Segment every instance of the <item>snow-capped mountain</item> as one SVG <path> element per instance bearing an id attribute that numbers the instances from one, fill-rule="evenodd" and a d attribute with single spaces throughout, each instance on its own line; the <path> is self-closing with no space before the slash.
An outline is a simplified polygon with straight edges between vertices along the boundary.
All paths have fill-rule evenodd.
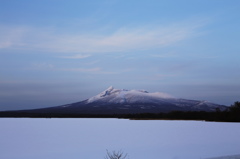
<path id="1" fill-rule="evenodd" d="M 122 104 L 141 103 L 157 103 L 162 101 L 162 99 L 166 99 L 173 98 L 173 97 L 167 94 L 158 92 L 154 93 L 150 93 L 144 90 L 135 90 L 117 89 L 113 89 L 115 88 L 111 86 L 109 88 L 97 95 L 88 99 L 87 101 L 88 105 L 89 103 L 104 102 L 102 103 L 116 104 Z"/>
<path id="2" fill-rule="evenodd" d="M 136 90 L 116 89 L 112 86 L 107 89 L 99 94 L 88 99 L 80 102 L 64 105 L 55 107 L 40 109 L 36 109 L 35 112 L 59 113 L 65 113 L 70 114 L 74 113 L 83 114 L 119 114 L 142 113 L 155 113 L 175 111 L 215 111 L 217 108 L 221 110 L 225 110 L 226 106 L 216 104 L 205 101 L 192 100 L 175 98 L 172 96 L 165 93 L 158 92 L 150 93 L 144 90 Z"/>

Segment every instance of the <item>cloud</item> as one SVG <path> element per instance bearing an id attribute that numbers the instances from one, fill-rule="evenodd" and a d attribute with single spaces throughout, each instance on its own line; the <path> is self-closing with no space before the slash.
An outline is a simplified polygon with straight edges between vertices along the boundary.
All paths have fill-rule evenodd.
<path id="1" fill-rule="evenodd" d="M 0 49 L 3 48 L 7 48 L 11 46 L 11 42 L 7 41 L 2 41 L 0 44 Z"/>
<path id="2" fill-rule="evenodd" d="M 80 54 L 76 54 L 78 55 L 66 56 L 62 56 L 59 58 L 72 59 L 82 59 L 92 56 L 88 54 L 89 55 L 85 54 L 86 55 Z"/>
<path id="3" fill-rule="evenodd" d="M 44 63 L 33 63 L 32 66 L 33 67 L 27 68 L 30 69 L 45 70 L 50 70 L 54 69 L 54 65 L 52 64 L 46 63 L 42 62 Z"/>
<path id="4" fill-rule="evenodd" d="M 16 27 L 6 26 L 0 25 L 0 49 L 5 48 L 10 48 L 22 46 L 24 45 L 23 42 L 25 41 L 23 37 L 27 32 L 28 32 L 26 27 Z"/>
<path id="5" fill-rule="evenodd" d="M 55 70 L 61 71 L 76 72 L 86 73 L 95 74 L 99 74 L 103 75 L 108 74 L 119 74 L 130 71 L 131 70 L 124 70 L 112 71 L 108 71 L 101 69 L 103 68 L 96 67 L 94 68 L 63 68 L 57 69 Z"/>
<path id="6" fill-rule="evenodd" d="M 81 72 L 85 72 L 89 73 L 98 72 L 102 69 L 99 68 L 61 68 L 63 69 L 58 69 L 62 71 L 66 71 Z"/>
<path id="7" fill-rule="evenodd" d="M 68 32 L 58 32 L 53 28 L 44 28 L 22 27 L 6 27 L 0 26 L 0 35 L 4 35 L 0 37 L 0 48 L 19 49 L 35 50 L 48 52 L 71 53 L 77 53 L 77 55 L 61 57 L 64 58 L 79 59 L 89 57 L 88 53 L 97 53 L 120 52 L 136 51 L 157 48 L 165 47 L 190 38 L 199 34 L 198 28 L 202 27 L 202 23 L 186 23 L 184 24 L 176 24 L 165 26 L 152 26 L 128 27 L 124 27 L 116 28 L 113 32 L 106 34 L 99 32 L 94 34 L 90 31 L 87 33 L 78 33 L 72 34 Z"/>
<path id="8" fill-rule="evenodd" d="M 101 71 L 101 68 L 97 67 L 93 68 L 63 68 L 52 65 L 54 64 L 46 63 L 33 63 L 31 68 L 27 68 L 29 69 L 38 70 L 45 70 L 58 71 L 62 71 L 77 72 L 92 73 Z"/>
<path id="9" fill-rule="evenodd" d="M 83 73 L 96 74 L 104 74 L 102 75 L 109 74 L 121 74 L 134 71 L 134 69 L 132 68 L 123 69 L 119 69 L 112 71 L 108 69 L 106 69 L 99 67 L 63 67 L 54 65 L 50 63 L 47 63 L 43 62 L 41 63 L 32 63 L 30 67 L 24 68 L 26 70 L 34 70 L 38 71 L 41 70 L 54 71 L 75 72 Z M 1 80 L 0 82 L 1 84 Z"/>
<path id="10" fill-rule="evenodd" d="M 152 80 L 163 80 L 173 78 L 177 78 L 175 77 L 179 76 L 179 74 L 155 74 L 155 75 L 147 77 L 147 79 Z"/>
<path id="11" fill-rule="evenodd" d="M 168 53 L 154 54 L 150 55 L 153 57 L 160 58 L 176 58 L 180 56 L 175 53 L 172 53 L 170 52 Z"/>

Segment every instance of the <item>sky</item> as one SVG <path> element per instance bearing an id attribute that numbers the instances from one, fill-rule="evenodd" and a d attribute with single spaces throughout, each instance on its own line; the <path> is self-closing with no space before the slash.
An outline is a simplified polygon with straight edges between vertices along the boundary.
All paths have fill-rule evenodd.
<path id="1" fill-rule="evenodd" d="M 96 95 L 110 86 L 120 89 L 142 89 L 152 92 L 165 92 L 177 98 L 204 100 L 220 104 L 229 105 L 240 100 L 240 66 L 239 62 L 240 56 L 240 0 L 228 0 L 147 0 L 90 0 L 86 1 L 80 0 L 71 0 L 67 1 L 59 0 L 0 0 L 0 110 L 8 110 L 29 109 L 61 105 L 80 101 Z"/>

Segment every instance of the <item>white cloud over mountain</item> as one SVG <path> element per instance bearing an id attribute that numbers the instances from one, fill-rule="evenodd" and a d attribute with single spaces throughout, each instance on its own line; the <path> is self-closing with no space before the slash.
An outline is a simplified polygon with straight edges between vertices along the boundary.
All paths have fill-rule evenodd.
<path id="1" fill-rule="evenodd" d="M 182 24 L 183 23 L 161 26 L 152 26 L 122 27 L 117 28 L 110 33 L 106 34 L 99 32 L 92 34 L 91 35 L 91 31 L 84 33 L 70 33 L 65 31 L 61 32 L 55 30 L 51 27 L 49 28 L 39 28 L 19 26 L 12 27 L 4 26 L 0 26 L 0 48 L 16 49 L 27 50 L 37 50 L 46 52 L 77 53 L 78 55 L 63 57 L 66 58 L 85 58 L 89 56 L 85 53 L 97 53 L 120 52 L 126 52 L 135 50 L 145 50 L 155 48 L 159 48 L 171 45 L 173 45 L 178 42 L 190 38 L 199 34 L 198 29 L 204 25 L 201 23 L 188 23 Z"/>

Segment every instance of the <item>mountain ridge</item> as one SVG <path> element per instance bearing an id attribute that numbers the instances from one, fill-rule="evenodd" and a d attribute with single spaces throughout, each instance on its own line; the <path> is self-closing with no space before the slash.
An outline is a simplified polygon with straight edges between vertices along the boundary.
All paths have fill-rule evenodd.
<path id="1" fill-rule="evenodd" d="M 22 110 L 18 112 L 52 114 L 96 114 L 94 115 L 103 114 L 128 114 L 151 113 L 167 113 L 173 111 L 201 111 L 212 112 L 218 110 L 222 111 L 227 109 L 227 106 L 215 104 L 207 101 L 192 100 L 186 99 L 176 98 L 168 94 L 160 92 L 150 93 L 144 90 L 135 90 L 119 89 L 115 89 L 112 85 L 110 87 L 95 96 L 89 98 L 85 100 L 79 102 L 52 107 L 47 108 L 43 108 L 28 110 Z"/>
<path id="2" fill-rule="evenodd" d="M 208 111 L 206 112 L 217 111 L 215 109 L 224 110 L 228 107 L 216 104 L 206 101 L 191 100 L 187 99 L 175 98 L 168 94 L 160 92 L 150 93 L 144 90 L 134 90 L 120 89 L 116 89 L 111 85 L 109 88 L 98 94 L 85 100 L 78 102 L 55 107 L 36 109 L 31 111 L 46 113 L 57 113 L 80 114 L 124 114 L 147 113 L 158 113 L 162 112 L 165 113 L 173 111 Z"/>

